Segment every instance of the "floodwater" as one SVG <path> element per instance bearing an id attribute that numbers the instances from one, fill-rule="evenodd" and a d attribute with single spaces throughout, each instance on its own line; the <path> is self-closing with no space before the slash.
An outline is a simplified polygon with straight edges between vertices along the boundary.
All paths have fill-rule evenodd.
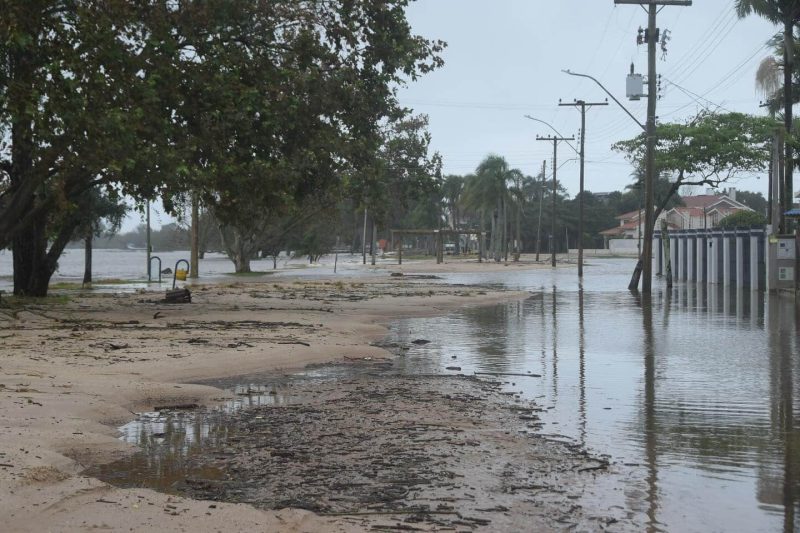
<path id="1" fill-rule="evenodd" d="M 465 310 L 436 318 L 398 320 L 392 323 L 389 339 L 406 345 L 416 338 L 432 341 L 412 348 L 396 359 L 393 371 L 408 373 L 448 372 L 444 367 L 458 365 L 463 373 L 490 372 L 533 374 L 508 378 L 508 387 L 545 407 L 542 433 L 582 444 L 592 452 L 609 456 L 615 467 L 629 471 L 624 490 L 626 506 L 643 516 L 650 531 L 795 531 L 800 493 L 800 425 L 795 424 L 799 393 L 797 375 L 800 371 L 800 318 L 790 298 L 679 283 L 669 292 L 657 280 L 651 306 L 625 290 L 633 262 L 625 260 L 593 260 L 581 285 L 574 269 L 445 275 L 446 283 L 474 283 L 528 290 L 532 295 L 525 301 Z M 231 437 L 212 412 L 204 414 L 176 413 L 147 415 L 123 428 L 123 439 L 146 446 L 147 453 L 139 455 L 136 481 L 117 470 L 119 484 L 152 483 L 154 469 L 165 474 L 181 462 L 175 459 Z M 282 393 L 283 378 L 251 378 L 218 383 L 238 390 L 239 400 L 224 407 L 228 412 L 255 403 L 296 401 Z M 287 379 L 331 379 L 333 370 L 310 370 Z"/>
<path id="2" fill-rule="evenodd" d="M 94 288 L 103 288 L 102 279 L 116 280 L 108 287 L 116 291 L 122 291 L 147 288 L 147 263 L 146 252 L 142 250 L 96 249 L 93 253 L 93 271 L 95 280 L 102 280 Z M 250 261 L 252 272 L 280 276 L 287 275 L 309 277 L 333 275 L 335 266 L 337 274 L 363 276 L 372 272 L 364 270 L 361 264 L 362 258 L 360 254 L 324 255 L 317 264 L 309 265 L 307 259 L 280 257 L 275 270 L 271 259 L 258 259 Z M 84 250 L 72 248 L 64 251 L 58 262 L 58 267 L 51 281 L 81 283 L 84 272 Z M 207 253 L 198 266 L 201 281 L 217 280 L 234 274 L 234 265 L 223 253 Z M 0 290 L 10 291 L 13 287 L 12 278 L 13 272 L 12 253 L 7 250 L 0 250 Z M 168 268 L 174 271 L 178 260 L 191 258 L 189 251 L 154 252 L 153 255 L 161 260 L 161 270 Z M 152 258 L 152 278 L 154 282 L 158 280 L 159 262 Z M 167 285 L 172 282 L 173 274 L 162 274 L 162 284 Z M 155 291 L 164 289 L 155 283 L 148 286 Z M 381 263 L 394 262 L 394 259 L 377 259 Z M 120 285 L 120 280 L 129 282 Z"/>

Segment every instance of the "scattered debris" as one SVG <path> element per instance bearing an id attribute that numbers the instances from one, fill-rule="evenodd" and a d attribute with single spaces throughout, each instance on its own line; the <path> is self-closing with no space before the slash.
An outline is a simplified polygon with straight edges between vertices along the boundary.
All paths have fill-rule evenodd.
<path id="1" fill-rule="evenodd" d="M 161 303 L 168 303 L 172 304 L 177 303 L 191 303 L 191 292 L 186 288 L 177 289 L 167 290 L 165 298 Z"/>

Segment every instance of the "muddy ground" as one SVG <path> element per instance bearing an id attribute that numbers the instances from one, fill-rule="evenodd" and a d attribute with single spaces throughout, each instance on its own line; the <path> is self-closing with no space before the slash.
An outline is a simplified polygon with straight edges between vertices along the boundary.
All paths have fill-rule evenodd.
<path id="1" fill-rule="evenodd" d="M 597 476 L 613 476 L 616 466 L 569 443 L 550 440 L 538 435 L 541 407 L 504 392 L 502 381 L 459 375 L 402 376 L 391 372 L 390 363 L 380 362 L 371 370 L 343 378 L 294 380 L 279 391 L 287 404 L 246 408 L 232 413 L 212 412 L 181 430 L 204 428 L 206 444 L 199 447 L 174 439 L 180 428 L 169 425 L 163 433 L 145 435 L 149 451 L 91 472 L 103 479 L 124 485 L 156 478 L 180 464 L 162 490 L 196 499 L 249 504 L 266 510 L 301 509 L 329 518 L 349 529 L 383 531 L 460 531 L 637 530 L 635 516 L 598 495 Z"/>

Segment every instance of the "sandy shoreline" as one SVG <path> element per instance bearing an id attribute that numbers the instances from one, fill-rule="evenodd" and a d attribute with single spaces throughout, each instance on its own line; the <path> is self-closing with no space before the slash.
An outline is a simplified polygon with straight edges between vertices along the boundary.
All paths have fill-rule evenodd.
<path id="1" fill-rule="evenodd" d="M 133 417 L 134 413 L 158 406 L 192 403 L 206 405 L 221 399 L 219 388 L 185 384 L 198 379 L 302 367 L 307 364 L 338 359 L 385 356 L 383 349 L 368 344 L 386 334 L 382 324 L 391 318 L 440 314 L 465 305 L 489 304 L 524 297 L 524 293 L 483 291 L 475 288 L 434 285 L 418 279 L 381 278 L 358 281 L 288 281 L 200 286 L 193 291 L 193 304 L 167 305 L 153 303 L 154 294 L 72 296 L 68 303 L 36 303 L 21 307 L 0 307 L 0 426 L 0 519 L 8 531 L 82 531 L 99 527 L 120 530 L 151 528 L 157 518 L 158 530 L 238 530 L 254 527 L 304 531 L 340 528 L 308 511 L 284 510 L 279 513 L 261 511 L 247 505 L 218 504 L 213 516 L 206 515 L 208 503 L 180 498 L 182 507 L 189 510 L 165 520 L 163 511 L 173 505 L 174 497 L 144 489 L 119 490 L 95 479 L 79 475 L 86 467 L 131 453 L 132 447 L 118 440 L 116 427 Z M 136 504 L 147 498 L 148 506 Z"/>

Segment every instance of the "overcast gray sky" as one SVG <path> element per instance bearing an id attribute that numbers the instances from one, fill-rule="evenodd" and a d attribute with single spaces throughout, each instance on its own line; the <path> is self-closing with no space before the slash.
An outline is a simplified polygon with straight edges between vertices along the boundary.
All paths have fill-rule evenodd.
<path id="1" fill-rule="evenodd" d="M 464 174 L 472 171 L 489 152 L 505 156 L 511 165 L 535 176 L 545 158 L 550 172 L 552 143 L 535 141 L 536 134 L 552 134 L 546 126 L 523 118 L 526 113 L 551 123 L 565 136 L 578 135 L 581 114 L 574 108 L 557 106 L 559 98 L 568 103 L 575 99 L 603 101 L 606 96 L 593 82 L 561 73 L 562 68 L 594 75 L 644 123 L 647 99 L 630 103 L 625 97 L 625 78 L 633 61 L 637 72 L 647 73 L 647 45 L 636 46 L 637 29 L 647 25 L 647 13 L 639 6 L 617 5 L 611 0 L 420 0 L 409 7 L 408 16 L 414 30 L 423 36 L 448 41 L 444 67 L 401 90 L 401 103 L 430 116 L 433 148 L 444 156 L 444 173 Z M 739 21 L 733 9 L 733 0 L 695 0 L 691 7 L 666 7 L 659 13 L 658 26 L 671 32 L 666 61 L 658 60 L 657 67 L 664 80 L 657 113 L 661 121 L 673 121 L 694 115 L 702 107 L 697 101 L 665 81 L 669 80 L 690 91 L 727 110 L 764 113 L 758 106 L 762 97 L 755 88 L 754 75 L 759 62 L 771 52 L 764 44 L 778 29 L 756 16 Z M 586 188 L 594 192 L 620 190 L 630 182 L 631 165 L 608 148 L 613 142 L 635 136 L 641 130 L 612 101 L 608 107 L 597 107 L 587 113 Z M 578 190 L 578 163 L 570 162 L 560 168 L 558 176 L 573 196 Z M 735 187 L 767 193 L 767 181 L 750 176 L 737 181 Z M 576 155 L 563 142 L 558 149 L 560 163 Z"/>

